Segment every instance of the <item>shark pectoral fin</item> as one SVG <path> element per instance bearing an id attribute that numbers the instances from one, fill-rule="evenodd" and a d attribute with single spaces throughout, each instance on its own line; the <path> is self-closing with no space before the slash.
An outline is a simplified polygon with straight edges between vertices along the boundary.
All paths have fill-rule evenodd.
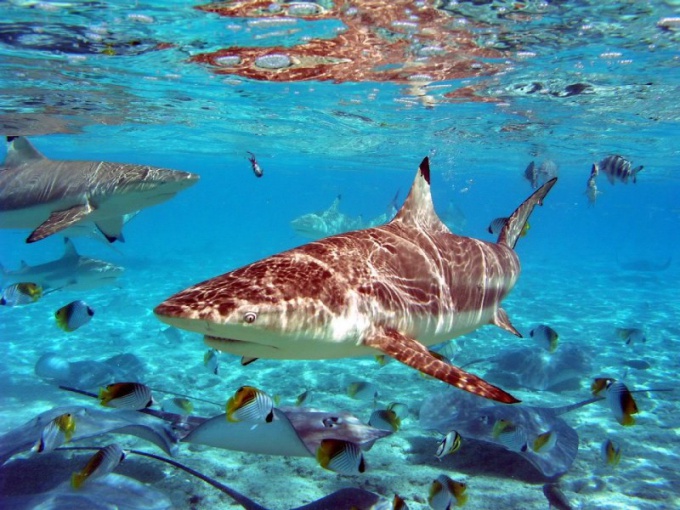
<path id="1" fill-rule="evenodd" d="M 246 366 L 258 360 L 260 358 L 254 357 L 242 356 L 241 360 L 240 362 L 242 366 Z"/>
<path id="2" fill-rule="evenodd" d="M 74 206 L 65 210 L 52 212 L 48 219 L 36 228 L 29 236 L 25 242 L 32 243 L 38 241 L 69 227 L 83 219 L 94 210 L 88 202 L 86 204 Z"/>
<path id="3" fill-rule="evenodd" d="M 117 216 L 99 220 L 96 225 L 99 230 L 111 244 L 116 241 L 124 242 L 124 238 L 122 232 L 124 221 L 123 216 Z"/>
<path id="4" fill-rule="evenodd" d="M 413 368 L 442 381 L 479 396 L 505 403 L 516 403 L 520 401 L 501 389 L 476 376 L 436 358 L 428 351 L 426 347 L 416 340 L 393 330 L 381 330 L 363 340 L 363 344 L 376 349 Z"/>
<path id="5" fill-rule="evenodd" d="M 522 334 L 512 325 L 508 316 L 504 309 L 498 308 L 495 313 L 492 319 L 491 323 L 521 338 L 522 338 Z"/>

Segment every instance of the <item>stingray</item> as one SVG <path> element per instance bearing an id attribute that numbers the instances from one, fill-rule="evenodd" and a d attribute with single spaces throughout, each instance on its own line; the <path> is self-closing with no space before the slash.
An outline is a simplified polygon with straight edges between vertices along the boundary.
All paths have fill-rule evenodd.
<path id="1" fill-rule="evenodd" d="M 37 362 L 34 369 L 35 373 L 43 380 L 54 385 L 75 387 L 94 390 L 116 381 L 138 382 L 144 373 L 144 365 L 135 355 L 127 353 L 116 355 L 103 361 L 86 360 L 71 362 L 55 353 L 44 353 Z"/>
<path id="2" fill-rule="evenodd" d="M 672 257 L 668 257 L 665 261 L 658 261 L 643 259 L 637 259 L 626 261 L 618 261 L 620 268 L 627 271 L 650 272 L 659 272 L 664 271 L 669 268 L 672 262 Z"/>
<path id="3" fill-rule="evenodd" d="M 570 405 L 552 408 L 541 407 L 518 404 L 512 406 L 491 404 L 482 398 L 457 391 L 451 391 L 434 395 L 426 399 L 420 410 L 420 422 L 425 428 L 436 430 L 444 435 L 455 429 L 464 439 L 471 439 L 497 445 L 509 449 L 493 435 L 494 426 L 499 419 L 507 420 L 526 433 L 526 437 L 531 441 L 540 434 L 551 431 L 556 435 L 556 441 L 553 447 L 537 453 L 528 448 L 523 451 L 510 450 L 527 460 L 545 476 L 549 478 L 561 476 L 569 470 L 575 460 L 578 450 L 579 438 L 577 432 L 560 416 L 566 413 L 602 399 L 598 396 Z"/>
<path id="4" fill-rule="evenodd" d="M 75 416 L 76 429 L 71 441 L 75 442 L 109 433 L 127 433 L 150 441 L 172 456 L 176 452 L 178 441 L 249 453 L 289 456 L 314 456 L 323 439 L 338 439 L 356 444 L 365 450 L 370 449 L 375 441 L 392 433 L 362 423 L 353 415 L 342 412 L 336 413 L 296 408 L 275 409 L 272 423 L 228 422 L 224 413 L 210 418 L 195 416 L 186 417 L 149 408 L 140 411 L 108 410 L 80 406 L 58 407 L 40 415 L 0 437 L 0 465 L 16 454 L 28 450 L 35 444 L 45 426 L 54 418 L 67 412 Z M 96 396 L 85 391 L 63 388 L 92 397 Z"/>
<path id="5" fill-rule="evenodd" d="M 591 356 L 582 348 L 572 344 L 563 344 L 553 353 L 534 347 L 527 347 L 505 351 L 491 357 L 474 360 L 461 366 L 461 368 L 466 368 L 474 364 L 483 363 L 493 364 L 493 369 L 484 374 L 486 379 L 495 384 L 512 388 L 523 388 L 542 391 L 557 391 L 569 388 L 579 388 L 581 382 L 585 376 L 589 375 L 592 367 Z"/>

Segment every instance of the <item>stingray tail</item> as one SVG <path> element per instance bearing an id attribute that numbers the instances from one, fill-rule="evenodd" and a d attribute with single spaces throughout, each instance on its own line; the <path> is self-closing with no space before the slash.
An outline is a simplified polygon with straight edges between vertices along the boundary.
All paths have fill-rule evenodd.
<path id="1" fill-rule="evenodd" d="M 535 206 L 543 204 L 543 200 L 556 182 L 558 178 L 553 178 L 547 182 L 542 186 L 520 205 L 507 220 L 498 237 L 497 243 L 506 245 L 514 249 L 515 246 Z"/>

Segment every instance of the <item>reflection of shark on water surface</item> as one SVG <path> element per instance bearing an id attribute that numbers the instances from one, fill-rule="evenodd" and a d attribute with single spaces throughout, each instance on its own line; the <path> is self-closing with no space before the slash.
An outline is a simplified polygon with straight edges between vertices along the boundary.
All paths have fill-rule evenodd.
<path id="1" fill-rule="evenodd" d="M 0 278 L 4 285 L 21 282 L 32 282 L 40 285 L 45 289 L 87 290 L 101 286 L 115 283 L 116 279 L 123 273 L 124 268 L 108 262 L 83 256 L 78 253 L 71 240 L 67 238 L 65 242 L 65 248 L 63 256 L 58 259 L 42 264 L 31 266 L 22 261 L 21 269 L 9 272 L 0 266 L 2 274 Z"/>
<path id="2" fill-rule="evenodd" d="M 207 344 L 217 349 L 243 356 L 246 361 L 259 358 L 286 359 L 328 359 L 384 353 L 426 374 L 475 394 L 505 402 L 517 402 L 513 396 L 481 379 L 435 357 L 426 347 L 467 333 L 487 324 L 493 324 L 519 336 L 500 304 L 514 286 L 520 271 L 519 260 L 513 248 L 533 208 L 540 204 L 557 180 L 551 180 L 538 190 L 511 215 L 495 244 L 452 234 L 436 214 L 430 191 L 429 159 L 425 158 L 420 165 L 410 192 L 403 206 L 393 220 L 382 226 L 337 235 L 283 252 L 196 285 L 169 298 L 153 310 L 159 319 L 175 327 L 204 334 Z"/>
<path id="3" fill-rule="evenodd" d="M 111 242 L 122 239 L 122 230 L 125 215 L 168 200 L 180 191 L 196 183 L 199 177 L 194 174 L 143 165 L 95 161 L 52 160 L 43 156 L 24 137 L 8 137 L 9 145 L 5 160 L 0 169 L 0 228 L 32 229 L 26 242 L 34 242 L 76 225 L 88 224 L 95 227 Z"/>

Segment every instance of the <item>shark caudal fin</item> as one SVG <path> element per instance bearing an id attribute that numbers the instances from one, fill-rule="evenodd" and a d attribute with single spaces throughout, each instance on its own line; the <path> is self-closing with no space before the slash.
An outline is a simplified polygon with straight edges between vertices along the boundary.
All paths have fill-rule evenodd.
<path id="1" fill-rule="evenodd" d="M 557 181 L 557 178 L 553 178 L 544 184 L 519 206 L 507 220 L 498 237 L 497 243 L 506 245 L 514 249 L 515 246 L 526 224 L 528 219 L 536 205 L 542 205 L 545 197 Z"/>

